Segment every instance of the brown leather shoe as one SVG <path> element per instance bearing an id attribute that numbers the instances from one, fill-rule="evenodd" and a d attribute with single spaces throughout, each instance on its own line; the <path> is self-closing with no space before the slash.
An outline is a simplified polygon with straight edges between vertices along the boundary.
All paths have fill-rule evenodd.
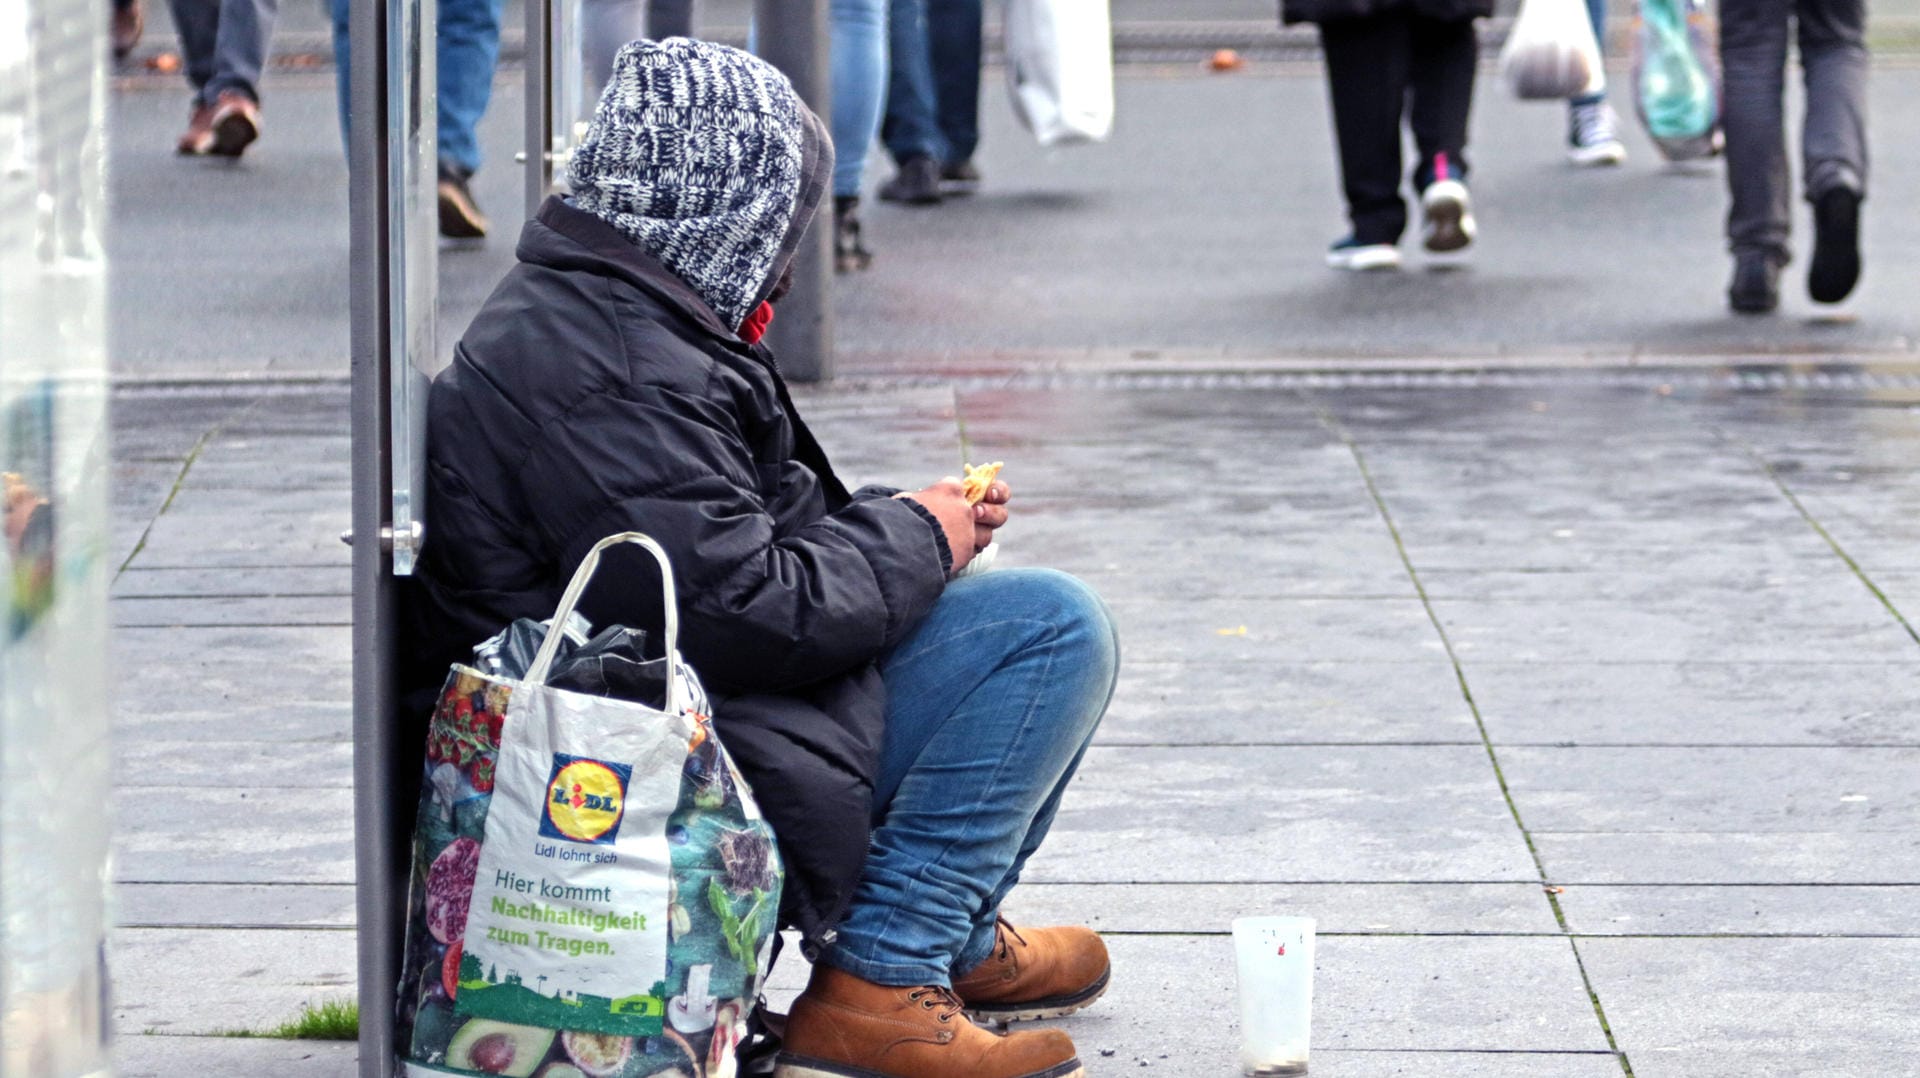
<path id="1" fill-rule="evenodd" d="M 774 1078 L 1084 1078 L 1085 1073 L 1068 1036 L 1053 1029 L 998 1035 L 970 1023 L 957 996 L 943 986 L 891 987 L 874 984 L 838 970 L 817 964 L 807 989 L 793 1004 Z"/>
<path id="2" fill-rule="evenodd" d="M 967 1013 L 978 1021 L 1014 1021 L 1058 1018 L 1086 1008 L 1103 995 L 1110 981 L 1111 966 L 1107 949 L 1098 934 L 1084 927 L 1057 927 L 1017 930 L 1003 919 L 997 925 L 998 940 L 992 953 L 977 968 L 954 980 L 954 990 L 965 1003 Z"/>
<path id="3" fill-rule="evenodd" d="M 206 152 L 219 156 L 239 157 L 260 134 L 260 114 L 258 105 L 244 93 L 236 90 L 226 90 L 219 94 L 214 104 L 212 120 L 212 145 Z"/>
<path id="4" fill-rule="evenodd" d="M 124 6 L 114 6 L 110 21 L 110 35 L 112 54 L 116 60 L 125 59 L 138 44 L 144 30 L 144 12 L 140 0 L 135 1 Z"/>
<path id="5" fill-rule="evenodd" d="M 192 111 L 188 128 L 177 140 L 177 153 L 184 155 L 204 155 L 210 152 L 214 144 L 213 121 L 215 110 L 213 105 L 198 105 Z"/>

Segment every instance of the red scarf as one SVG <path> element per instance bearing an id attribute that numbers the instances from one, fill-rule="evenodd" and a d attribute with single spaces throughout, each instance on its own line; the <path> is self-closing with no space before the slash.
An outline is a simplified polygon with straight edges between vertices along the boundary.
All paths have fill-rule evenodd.
<path id="1" fill-rule="evenodd" d="M 774 308 L 770 303 L 762 302 L 746 319 L 737 330 L 739 338 L 749 344 L 756 344 L 761 341 L 774 319 Z"/>

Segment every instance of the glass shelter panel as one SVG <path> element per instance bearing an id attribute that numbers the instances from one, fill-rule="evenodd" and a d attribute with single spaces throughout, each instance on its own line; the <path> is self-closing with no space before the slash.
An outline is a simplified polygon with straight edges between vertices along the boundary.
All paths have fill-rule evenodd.
<path id="1" fill-rule="evenodd" d="M 104 10 L 97 0 L 5 0 L 0 3 L 0 482 L 4 482 L 4 540 L 0 546 L 0 1078 L 66 1078 L 107 1074 L 104 949 L 110 788 L 106 589 L 108 580 L 105 269 L 100 233 L 104 211 L 101 143 L 104 125 Z"/>

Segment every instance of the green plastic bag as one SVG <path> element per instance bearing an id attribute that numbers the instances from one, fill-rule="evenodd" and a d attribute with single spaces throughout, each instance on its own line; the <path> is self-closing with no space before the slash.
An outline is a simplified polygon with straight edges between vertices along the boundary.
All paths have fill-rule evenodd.
<path id="1" fill-rule="evenodd" d="M 1715 55 L 1715 38 L 1704 0 L 1638 0 L 1633 39 L 1633 73 L 1636 111 L 1657 148 L 1669 160 L 1680 161 L 1711 157 L 1719 152 L 1723 143 L 1720 127 L 1720 75 Z"/>

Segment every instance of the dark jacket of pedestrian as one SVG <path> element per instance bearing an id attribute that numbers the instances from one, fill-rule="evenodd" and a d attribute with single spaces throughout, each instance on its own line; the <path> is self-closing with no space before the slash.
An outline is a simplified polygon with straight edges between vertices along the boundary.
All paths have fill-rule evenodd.
<path id="1" fill-rule="evenodd" d="M 1386 14 L 1407 11 L 1424 18 L 1442 22 L 1456 22 L 1494 15 L 1494 0 L 1281 0 L 1281 15 L 1283 23 L 1323 23 L 1336 20 L 1364 18 Z"/>
<path id="2" fill-rule="evenodd" d="M 622 63 L 622 78 L 663 80 L 631 95 L 608 91 L 595 126 L 609 134 L 576 150 L 572 199 L 551 198 L 524 230 L 513 268 L 477 315 L 430 394 L 426 542 L 406 607 L 411 691 L 431 695 L 451 664 L 516 617 L 547 618 L 583 553 L 604 535 L 645 531 L 670 552 L 679 588 L 681 651 L 707 683 L 720 737 L 760 796 L 788 869 L 784 919 L 820 943 L 845 909 L 865 858 L 885 699 L 875 659 L 903 637 L 941 595 L 952 562 L 940 524 L 925 508 L 877 489 L 850 495 L 794 409 L 769 351 L 747 340 L 794 251 L 831 172 L 832 146 L 812 114 L 771 123 L 743 108 L 722 137 L 685 138 L 673 110 L 712 107 L 667 82 L 676 66 L 701 63 L 702 44 L 681 40 L 631 49 L 677 50 L 670 63 Z M 659 571 L 636 547 L 611 550 L 581 609 L 593 622 L 661 631 Z M 593 167 L 594 159 L 650 161 L 649 175 L 688 170 L 683 184 L 628 188 L 618 167 Z M 788 90 L 765 89 L 761 109 L 804 109 Z M 767 133 L 804 129 L 805 146 L 781 145 Z M 620 115 L 622 100 L 649 103 Z"/>

